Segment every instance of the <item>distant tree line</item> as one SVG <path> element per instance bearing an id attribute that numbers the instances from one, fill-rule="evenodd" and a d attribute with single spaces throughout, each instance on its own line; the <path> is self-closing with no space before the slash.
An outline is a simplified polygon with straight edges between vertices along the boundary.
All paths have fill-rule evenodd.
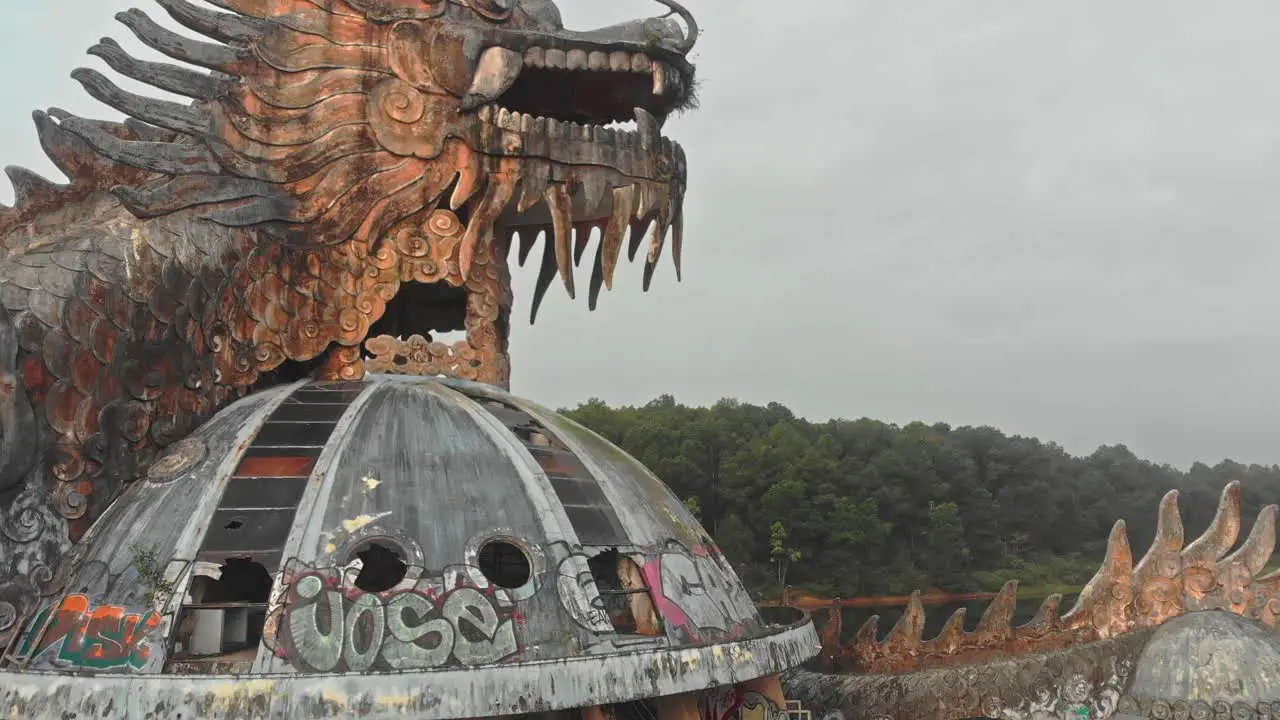
<path id="1" fill-rule="evenodd" d="M 825 596 L 904 594 L 918 588 L 960 592 L 996 589 L 1009 578 L 1053 592 L 1087 582 L 1102 559 L 1110 527 L 1124 518 L 1136 557 L 1144 552 L 1154 534 L 1159 500 L 1167 490 L 1178 488 L 1188 542 L 1209 525 L 1222 487 L 1232 479 L 1242 480 L 1243 538 L 1263 505 L 1280 500 L 1280 466 L 1245 466 L 1227 460 L 1212 467 L 1198 463 L 1187 472 L 1140 459 L 1122 445 L 1101 447 L 1088 457 L 1071 456 L 1055 443 L 1005 434 L 994 428 L 912 423 L 902 427 L 869 419 L 808 422 L 776 402 L 762 407 L 725 399 L 708 408 L 684 406 L 666 394 L 643 406 L 613 408 L 595 398 L 565 413 L 634 455 L 658 475 L 691 507 L 747 584 L 757 593 L 776 594 L 780 583 Z"/>

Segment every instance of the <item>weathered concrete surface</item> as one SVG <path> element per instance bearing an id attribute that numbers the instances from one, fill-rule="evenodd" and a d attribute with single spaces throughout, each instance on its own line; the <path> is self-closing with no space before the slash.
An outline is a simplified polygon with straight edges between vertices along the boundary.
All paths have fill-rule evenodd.
<path id="1" fill-rule="evenodd" d="M 1003 720 L 1039 720 L 1082 717 L 1098 720 L 1112 717 L 1119 706 L 1132 674 L 1134 661 L 1152 632 L 1146 629 L 1107 641 L 1095 642 L 1062 651 L 988 663 L 894 675 L 833 675 L 799 670 L 785 673 L 782 679 L 786 698 L 797 700 L 818 719 L 856 720 L 962 720 L 972 718 L 999 718 Z"/>
<path id="2" fill-rule="evenodd" d="M 1174 619 L 1159 628 L 1140 656 L 1130 693 L 1134 698 L 1217 702 L 1248 702 L 1280 700 L 1280 640 L 1273 629 L 1233 614 L 1224 612 L 1198 612 Z"/>
<path id="3" fill-rule="evenodd" d="M 227 676 L 78 676 L 50 673 L 0 673 L 0 716 L 19 718 L 70 717 L 83 718 L 295 718 L 348 717 L 377 719 L 430 718 L 438 720 L 566 709 L 580 706 L 626 702 L 639 698 L 684 693 L 761 678 L 803 663 L 817 654 L 818 640 L 808 621 L 761 637 L 703 648 L 635 652 L 605 657 L 587 657 L 427 672 L 372 674 L 239 677 Z"/>

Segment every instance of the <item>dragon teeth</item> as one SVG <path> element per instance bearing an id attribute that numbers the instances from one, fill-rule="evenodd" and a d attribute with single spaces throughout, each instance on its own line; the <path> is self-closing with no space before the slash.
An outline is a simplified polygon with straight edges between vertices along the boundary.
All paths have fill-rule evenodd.
<path id="1" fill-rule="evenodd" d="M 554 48 L 531 47 L 523 52 L 523 66 L 530 67 L 575 71 L 634 73 L 648 73 L 652 75 L 652 92 L 655 97 L 669 94 L 682 85 L 679 74 L 670 64 L 652 59 L 642 53 L 591 51 L 576 49 L 566 51 Z"/>
<path id="2" fill-rule="evenodd" d="M 670 155 L 676 146 L 672 141 L 660 135 L 662 122 L 641 108 L 636 108 L 636 129 L 630 130 L 617 127 L 576 123 L 516 112 L 490 104 L 479 108 L 478 117 L 482 122 L 498 127 L 505 131 L 572 141 L 589 142 L 621 148 L 639 148 L 648 151 L 658 151 Z"/>
<path id="3" fill-rule="evenodd" d="M 525 50 L 523 60 L 525 66 L 552 69 L 627 72 L 651 72 L 664 64 L 653 60 L 641 53 L 590 51 L 576 49 L 567 51 L 553 48 L 532 47 Z M 666 72 L 670 72 L 670 68 L 662 67 Z"/>

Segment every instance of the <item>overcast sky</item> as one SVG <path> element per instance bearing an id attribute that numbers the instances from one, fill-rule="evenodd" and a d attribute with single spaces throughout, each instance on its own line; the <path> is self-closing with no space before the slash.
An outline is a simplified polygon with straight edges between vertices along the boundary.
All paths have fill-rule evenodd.
<path id="1" fill-rule="evenodd" d="M 1038 436 L 1085 455 L 1101 444 L 1125 443 L 1140 455 L 1186 467 L 1193 460 L 1280 463 L 1280 283 L 1280 86 L 1273 78 L 1280 61 L 1280 8 L 1271 0 L 1206 3 L 1193 0 L 809 0 L 686 0 L 705 27 L 695 54 L 702 81 L 700 111 L 670 121 L 665 132 L 683 142 L 691 163 L 683 284 L 665 258 L 648 296 L 640 292 L 642 267 L 628 265 L 594 314 L 553 287 L 536 326 L 527 323 L 533 266 L 518 273 L 513 390 L 549 405 L 570 405 L 594 395 L 613 403 L 642 403 L 666 391 L 688 404 L 707 404 L 727 395 L 758 404 L 775 400 L 814 420 L 836 417 L 994 425 L 1009 433 Z M 51 105 L 108 118 L 67 75 L 78 65 L 99 66 L 82 51 L 107 33 L 137 47 L 111 15 L 134 4 L 161 15 L 147 0 L 11 0 L 0 35 L 5 101 L 0 107 L 0 162 L 53 172 L 37 148 L 29 111 Z M 561 0 L 569 26 L 584 28 L 651 13 L 658 5 L 634 0 Z"/>

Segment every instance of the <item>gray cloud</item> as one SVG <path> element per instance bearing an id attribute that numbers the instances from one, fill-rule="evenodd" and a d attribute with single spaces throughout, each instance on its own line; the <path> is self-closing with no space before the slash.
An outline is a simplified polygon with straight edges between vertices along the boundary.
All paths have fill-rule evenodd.
<path id="1" fill-rule="evenodd" d="M 1184 466 L 1194 459 L 1280 462 L 1276 325 L 1279 207 L 1270 196 L 1280 185 L 1280 93 L 1268 73 L 1280 60 L 1280 9 L 1266 0 L 1210 4 L 1181 0 L 1033 3 L 1010 0 L 793 3 L 689 0 L 705 29 L 698 51 L 703 109 L 669 122 L 667 132 L 684 143 L 692 163 L 683 285 L 666 259 L 648 296 L 640 292 L 640 266 L 626 268 L 595 314 L 553 288 L 536 327 L 527 326 L 527 303 L 520 303 L 514 339 L 515 390 L 547 404 L 570 404 L 594 394 L 614 403 L 638 403 L 666 391 L 691 404 L 732 396 L 754 402 L 778 401 L 813 419 L 835 416 L 993 424 L 1011 433 L 1038 435 L 1085 454 L 1101 443 L 1124 442 L 1140 454 Z M 0 35 L 6 97 L 0 116 L 4 161 L 51 172 L 30 131 L 29 110 L 52 105 L 109 118 L 66 76 L 100 35 L 127 36 L 110 15 L 135 3 L 118 0 L 44 0 L 12 8 Z M 569 24 L 585 27 L 654 12 L 655 2 L 561 0 Z M 533 267 L 517 272 L 518 300 L 529 297 Z"/>

